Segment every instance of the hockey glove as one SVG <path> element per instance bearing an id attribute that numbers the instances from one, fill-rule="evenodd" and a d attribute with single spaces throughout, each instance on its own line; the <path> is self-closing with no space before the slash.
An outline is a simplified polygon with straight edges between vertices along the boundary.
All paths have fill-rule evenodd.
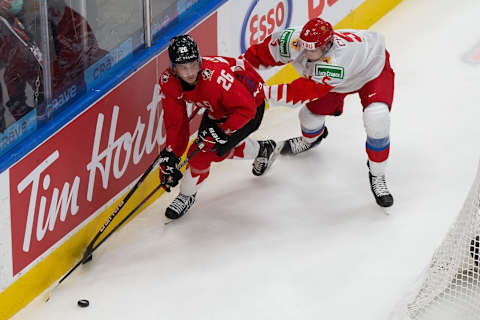
<path id="1" fill-rule="evenodd" d="M 182 172 L 176 167 L 181 160 L 172 152 L 165 149 L 160 152 L 159 166 L 160 168 L 160 178 L 162 185 L 164 185 L 166 191 L 169 192 L 171 187 L 177 186 L 179 181 L 183 176 Z"/>
<path id="2" fill-rule="evenodd" d="M 202 142 L 205 146 L 202 151 L 216 151 L 217 156 L 224 156 L 231 148 L 228 143 L 230 137 L 226 134 L 214 120 L 205 115 L 202 120 L 198 133 L 197 144 Z"/>

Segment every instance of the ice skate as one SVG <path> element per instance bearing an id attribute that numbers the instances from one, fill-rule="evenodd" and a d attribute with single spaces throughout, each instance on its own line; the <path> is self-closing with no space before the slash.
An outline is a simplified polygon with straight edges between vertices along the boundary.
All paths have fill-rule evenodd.
<path id="1" fill-rule="evenodd" d="M 387 187 L 385 175 L 379 176 L 374 176 L 369 171 L 369 179 L 372 192 L 378 205 L 384 208 L 388 208 L 392 206 L 394 201 L 393 197 Z M 389 214 L 388 210 L 386 210 L 386 213 Z"/>
<path id="2" fill-rule="evenodd" d="M 196 193 L 190 196 L 179 193 L 178 195 L 168 207 L 165 212 L 165 216 L 170 219 L 174 220 L 179 218 L 186 214 L 193 204 L 194 204 L 196 196 Z"/>
<path id="3" fill-rule="evenodd" d="M 257 141 L 260 145 L 260 149 L 258 154 L 253 163 L 252 173 L 256 176 L 260 176 L 264 174 L 272 165 L 279 153 L 284 143 L 277 144 L 274 140 L 267 140 L 265 141 Z"/>
<path id="4" fill-rule="evenodd" d="M 311 142 L 307 142 L 303 136 L 296 137 L 286 140 L 282 149 L 281 152 L 282 155 L 295 155 L 306 151 L 314 147 L 319 144 L 322 140 L 327 137 L 328 133 L 327 127 L 325 127 L 324 131 L 315 141 Z"/>

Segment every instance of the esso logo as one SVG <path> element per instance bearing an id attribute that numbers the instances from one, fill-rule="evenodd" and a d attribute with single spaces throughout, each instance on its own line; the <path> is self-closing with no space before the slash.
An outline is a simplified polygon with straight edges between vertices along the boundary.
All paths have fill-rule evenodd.
<path id="1" fill-rule="evenodd" d="M 241 48 L 242 52 L 245 52 L 247 48 L 264 40 L 269 35 L 275 31 L 281 29 L 288 28 L 290 24 L 292 11 L 292 0 L 253 0 L 247 12 L 247 14 L 243 22 L 241 36 Z"/>

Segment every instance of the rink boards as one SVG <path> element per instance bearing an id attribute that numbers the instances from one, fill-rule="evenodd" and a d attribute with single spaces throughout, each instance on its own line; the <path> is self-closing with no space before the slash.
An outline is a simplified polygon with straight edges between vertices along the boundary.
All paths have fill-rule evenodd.
<path id="1" fill-rule="evenodd" d="M 56 281 L 74 264 L 79 260 L 86 246 L 121 201 L 120 197 L 126 193 L 150 164 L 162 148 L 165 140 L 159 89 L 157 83 L 159 73 L 168 66 L 168 59 L 165 52 L 161 52 L 97 101 L 36 148 L 0 175 L 0 319 L 8 319 Z M 338 28 L 367 28 L 402 0 L 324 0 L 280 1 L 250 1 L 229 1 L 192 28 L 191 32 L 198 42 L 203 55 L 220 55 L 237 56 L 246 47 L 261 40 L 276 29 L 303 24 L 308 18 L 320 16 L 332 22 Z M 118 222 L 125 216 L 159 183 L 157 168 L 150 175 L 116 218 Z M 288 66 L 269 76 L 268 83 L 291 81 L 299 75 Z M 198 122 L 198 117 L 191 123 L 191 133 L 195 132 Z"/>

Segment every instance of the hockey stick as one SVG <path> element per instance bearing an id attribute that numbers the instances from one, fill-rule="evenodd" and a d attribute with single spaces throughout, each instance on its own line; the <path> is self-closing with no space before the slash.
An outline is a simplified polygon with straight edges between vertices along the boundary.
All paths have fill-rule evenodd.
<path id="1" fill-rule="evenodd" d="M 153 169 L 157 163 L 160 158 L 160 153 L 131 189 L 107 220 L 88 245 L 80 262 L 85 263 L 91 260 L 91 253 L 93 249 L 94 244 L 104 231 L 117 215 L 138 188 L 139 186 L 145 179 Z"/>
<path id="2" fill-rule="evenodd" d="M 88 245 L 80 261 L 65 274 L 59 281 L 47 294 L 45 301 L 49 300 L 52 291 L 62 282 L 75 270 L 77 269 L 80 264 L 89 262 L 92 258 L 92 253 L 121 225 L 142 205 L 159 189 L 165 186 L 165 183 L 162 183 L 156 188 L 125 218 L 96 246 L 95 243 L 104 231 L 117 215 L 133 194 L 138 188 L 155 166 L 160 158 L 160 154 L 159 154 L 124 198 L 119 205 L 109 217 L 102 227 Z M 196 150 L 182 162 L 181 162 L 177 168 L 181 168 L 200 150 L 204 147 L 204 143 L 199 143 Z M 189 122 L 195 117 L 201 108 L 196 108 L 188 120 Z"/>
<path id="3" fill-rule="evenodd" d="M 105 241 L 125 222 L 145 203 L 160 189 L 166 184 L 164 183 L 160 183 L 157 187 L 152 190 L 130 213 L 120 221 L 120 223 L 113 228 L 99 243 L 92 248 L 92 253 Z M 182 162 L 181 162 L 177 168 L 180 169 L 184 167 L 202 148 L 203 150 L 204 144 L 200 143 L 194 151 Z"/>
<path id="4" fill-rule="evenodd" d="M 92 246 L 88 255 L 86 259 L 91 260 L 91 256 L 94 251 L 108 238 L 126 221 L 147 201 L 161 188 L 165 186 L 165 182 L 162 182 L 144 199 L 125 217 L 120 221 L 120 223 L 113 228 L 97 245 Z M 193 156 L 199 152 L 204 147 L 204 143 L 199 143 L 194 151 L 183 161 L 177 166 L 177 170 L 183 168 Z M 86 263 L 85 256 L 82 259 L 83 263 Z M 63 282 L 64 276 L 59 282 Z"/>
<path id="5" fill-rule="evenodd" d="M 163 181 L 149 193 L 130 213 L 126 216 L 97 244 L 92 246 L 88 256 L 88 261 L 91 260 L 92 255 L 94 251 L 104 243 L 113 233 L 129 219 L 132 215 L 136 213 L 138 209 L 142 207 L 157 191 L 163 187 L 165 183 Z M 49 301 L 53 291 L 71 274 L 83 263 L 87 262 L 84 255 L 81 260 L 70 269 L 57 283 L 52 289 L 48 291 L 44 299 L 45 302 Z M 204 143 L 198 143 L 197 147 L 185 160 L 180 163 L 177 167 L 179 169 L 183 168 L 198 152 L 204 148 Z"/>
<path id="6" fill-rule="evenodd" d="M 156 165 L 160 158 L 160 153 L 136 183 L 127 194 L 119 205 L 109 217 L 102 227 L 99 231 L 91 241 L 87 247 L 82 258 L 82 263 L 90 262 L 91 258 L 91 254 L 95 243 L 101 235 L 111 222 L 117 215 L 133 194 L 137 190 L 139 186 L 145 179 L 153 169 Z M 201 108 L 197 108 L 188 119 L 189 122 L 194 118 Z"/>

